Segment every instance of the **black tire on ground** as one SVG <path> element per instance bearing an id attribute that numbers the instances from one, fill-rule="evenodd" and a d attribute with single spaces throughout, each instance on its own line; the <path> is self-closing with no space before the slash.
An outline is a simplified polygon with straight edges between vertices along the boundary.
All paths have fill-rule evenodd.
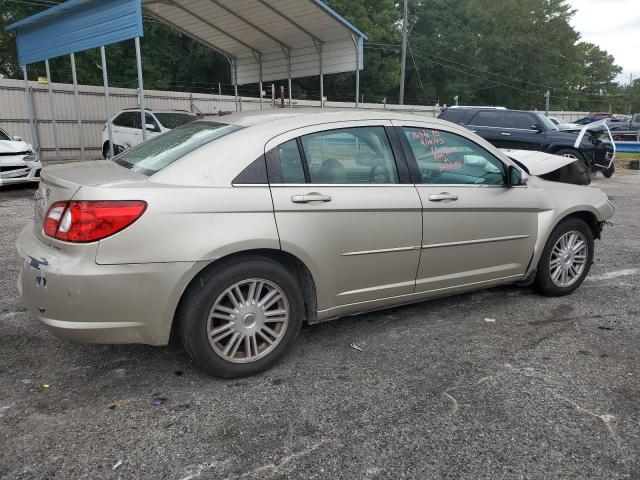
<path id="1" fill-rule="evenodd" d="M 104 160 L 109 158 L 109 142 L 104 142 L 102 152 Z M 114 156 L 118 155 L 118 154 L 123 152 L 125 149 L 124 147 L 116 144 L 114 144 Z"/>
<path id="2" fill-rule="evenodd" d="M 280 263 L 262 256 L 251 256 L 228 261 L 201 274 L 186 292 L 176 316 L 177 330 L 184 347 L 195 363 L 214 375 L 225 378 L 234 378 L 256 374 L 270 368 L 291 348 L 300 331 L 304 316 L 304 302 L 296 276 Z M 209 342 L 207 331 L 209 314 L 216 300 L 230 287 L 239 281 L 258 278 L 268 280 L 279 287 L 283 292 L 288 302 L 290 311 L 288 324 L 281 340 L 269 354 L 250 363 L 234 363 L 225 359 L 216 353 Z"/>
<path id="3" fill-rule="evenodd" d="M 605 178 L 611 178 L 611 177 L 615 171 L 615 165 L 612 163 L 610 167 L 602 171 L 603 174 Z"/>
<path id="4" fill-rule="evenodd" d="M 593 261 L 594 249 L 594 242 L 593 233 L 589 226 L 582 220 L 577 218 L 567 218 L 555 227 L 548 239 L 538 264 L 535 285 L 538 291 L 547 296 L 562 296 L 570 294 L 580 286 L 588 274 Z M 556 285 L 551 278 L 550 266 L 552 250 L 560 238 L 567 233 L 572 231 L 576 231 L 581 233 L 586 240 L 587 247 L 587 251 L 585 267 L 577 280 L 571 285 L 564 287 Z"/>

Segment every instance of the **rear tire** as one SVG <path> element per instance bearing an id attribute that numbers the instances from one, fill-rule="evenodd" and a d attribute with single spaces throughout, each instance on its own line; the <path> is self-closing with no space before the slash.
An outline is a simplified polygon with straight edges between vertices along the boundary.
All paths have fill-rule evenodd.
<path id="1" fill-rule="evenodd" d="M 179 334 L 185 349 L 197 364 L 214 375 L 225 378 L 233 378 L 252 375 L 270 368 L 290 349 L 298 335 L 303 321 L 304 311 L 303 299 L 296 276 L 282 265 L 266 257 L 252 256 L 226 262 L 200 275 L 185 295 L 177 316 Z"/>
<path id="2" fill-rule="evenodd" d="M 593 232 L 585 222 L 577 218 L 568 218 L 555 227 L 548 239 L 538 264 L 535 284 L 537 289 L 546 296 L 562 296 L 570 294 L 581 285 L 588 273 L 593 260 L 594 248 Z"/>

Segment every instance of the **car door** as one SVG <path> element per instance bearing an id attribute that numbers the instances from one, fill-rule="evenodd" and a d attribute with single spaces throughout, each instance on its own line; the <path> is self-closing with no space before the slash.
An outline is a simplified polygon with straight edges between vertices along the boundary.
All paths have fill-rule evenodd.
<path id="1" fill-rule="evenodd" d="M 505 111 L 500 109 L 492 109 L 490 110 L 479 110 L 469 119 L 468 129 L 496 146 L 500 146 L 500 142 L 503 140 L 503 136 L 500 136 L 504 122 L 504 117 Z"/>
<path id="2" fill-rule="evenodd" d="M 353 121 L 304 128 L 281 135 L 268 142 L 265 148 L 276 221 L 282 248 L 300 258 L 310 269 L 315 281 L 318 309 L 323 314 L 335 307 L 351 305 L 354 310 L 364 309 L 367 302 L 410 294 L 414 291 L 415 277 L 419 261 L 422 230 L 421 203 L 417 192 L 412 183 L 396 137 L 389 121 L 380 121 L 372 123 Z"/>
<path id="3" fill-rule="evenodd" d="M 537 236 L 539 204 L 536 192 L 526 186 L 508 187 L 505 183 L 507 166 L 500 158 L 462 129 L 450 129 L 440 124 L 394 121 L 409 161 L 423 207 L 423 235 L 420 263 L 416 281 L 416 292 L 445 292 L 449 289 L 470 289 L 485 285 L 515 280 L 523 276 L 533 255 Z"/>
<path id="4" fill-rule="evenodd" d="M 543 127 L 537 117 L 529 112 L 507 111 L 505 114 L 504 128 L 500 133 L 502 139 L 498 146 L 502 148 L 506 148 L 526 150 L 540 150 L 541 146 L 544 141 L 544 132 Z M 541 129 L 532 128 L 537 124 Z"/>

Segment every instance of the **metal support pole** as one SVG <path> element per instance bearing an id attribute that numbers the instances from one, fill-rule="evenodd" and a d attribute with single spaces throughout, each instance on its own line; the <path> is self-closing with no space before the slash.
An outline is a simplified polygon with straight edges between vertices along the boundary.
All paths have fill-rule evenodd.
<path id="1" fill-rule="evenodd" d="M 235 106 L 237 112 L 239 110 L 238 99 L 237 77 L 237 61 L 234 57 L 233 64 L 234 84 L 234 90 Z M 241 109 L 241 103 L 240 105 L 240 111 Z"/>
<path id="2" fill-rule="evenodd" d="M 29 120 L 32 139 L 32 144 L 39 154 L 39 144 L 36 131 L 34 119 L 34 113 L 30 97 L 30 88 L 27 74 L 26 65 L 23 65 L 22 67 L 25 84 L 25 98 L 27 105 L 27 111 L 29 116 Z"/>
<path id="3" fill-rule="evenodd" d="M 320 83 L 320 95 L 321 107 L 324 108 L 324 93 L 323 70 L 323 45 L 319 44 L 319 61 Z"/>
<path id="4" fill-rule="evenodd" d="M 545 100 L 545 115 L 548 116 L 549 114 L 549 110 L 550 92 L 548 91 L 544 94 Z"/>
<path id="5" fill-rule="evenodd" d="M 291 52 L 289 49 L 288 56 L 288 107 L 292 109 L 292 89 L 291 68 Z"/>
<path id="6" fill-rule="evenodd" d="M 263 83 L 262 78 L 263 74 L 262 55 L 260 55 L 259 58 L 259 80 L 260 100 L 260 108 L 262 111 L 263 107 Z"/>
<path id="7" fill-rule="evenodd" d="M 274 109 L 275 109 L 275 84 L 272 83 L 271 86 L 271 108 Z"/>
<path id="8" fill-rule="evenodd" d="M 59 160 L 60 158 L 59 141 L 57 127 L 56 118 L 56 114 L 51 83 L 50 70 L 48 59 L 45 62 L 46 74 L 47 78 L 48 92 L 50 107 L 51 122 L 52 124 L 54 140 L 56 155 L 56 159 Z"/>
<path id="9" fill-rule="evenodd" d="M 355 105 L 356 109 L 359 108 L 359 101 L 360 97 L 359 88 L 359 78 L 360 62 L 359 39 L 360 38 L 356 39 L 355 35 L 351 35 L 353 41 L 356 52 L 356 68 L 355 72 L 356 76 L 356 100 Z"/>
<path id="10" fill-rule="evenodd" d="M 218 86 L 218 95 L 219 105 L 218 110 L 221 111 L 222 109 L 222 93 L 221 84 L 219 81 Z"/>
<path id="11" fill-rule="evenodd" d="M 405 82 L 406 66 L 407 36 L 408 10 L 408 4 L 407 0 L 404 0 L 403 5 L 403 14 L 402 37 L 402 43 L 401 66 L 400 93 L 399 94 L 399 104 L 404 105 Z"/>
<path id="12" fill-rule="evenodd" d="M 111 117 L 111 111 L 109 94 L 108 75 L 106 61 L 106 57 L 105 46 L 100 47 L 103 78 L 105 98 L 105 105 L 107 117 L 107 125 L 109 144 L 109 150 L 110 158 L 114 158 L 113 134 L 112 130 Z"/>
<path id="13" fill-rule="evenodd" d="M 78 128 L 78 136 L 80 145 L 81 155 L 81 159 L 85 161 L 85 150 L 83 130 L 80 109 L 78 88 L 77 79 L 75 57 L 74 53 L 70 53 L 71 66 L 72 78 L 74 93 L 74 104 Z"/>
<path id="14" fill-rule="evenodd" d="M 147 138 L 146 121 L 146 113 L 144 101 L 144 91 L 142 71 L 140 41 L 139 37 L 135 37 L 134 40 L 135 44 L 136 58 L 137 71 L 138 81 L 138 89 L 139 101 L 141 113 L 141 120 L 142 136 L 144 142 Z"/>

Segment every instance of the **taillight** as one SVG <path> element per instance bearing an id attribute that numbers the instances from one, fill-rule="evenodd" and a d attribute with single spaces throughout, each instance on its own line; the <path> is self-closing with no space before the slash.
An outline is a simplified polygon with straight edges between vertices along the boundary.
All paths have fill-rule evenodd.
<path id="1" fill-rule="evenodd" d="M 45 235 L 64 241 L 80 243 L 97 241 L 112 235 L 126 228 L 138 219 L 144 212 L 147 206 L 145 201 L 120 201 L 102 200 L 100 201 L 83 201 L 55 202 L 49 209 L 45 217 L 43 230 Z"/>

